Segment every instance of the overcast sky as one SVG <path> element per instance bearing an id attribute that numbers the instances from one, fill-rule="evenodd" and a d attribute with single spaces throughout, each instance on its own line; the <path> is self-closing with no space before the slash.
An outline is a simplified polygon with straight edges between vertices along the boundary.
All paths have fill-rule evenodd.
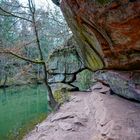
<path id="1" fill-rule="evenodd" d="M 43 8 L 44 6 L 44 9 L 47 5 L 48 2 L 50 6 L 53 7 L 54 5 L 51 0 L 33 0 L 35 1 L 35 5 L 38 7 L 42 7 Z M 28 0 L 19 0 L 20 2 L 26 5 L 28 2 Z"/>

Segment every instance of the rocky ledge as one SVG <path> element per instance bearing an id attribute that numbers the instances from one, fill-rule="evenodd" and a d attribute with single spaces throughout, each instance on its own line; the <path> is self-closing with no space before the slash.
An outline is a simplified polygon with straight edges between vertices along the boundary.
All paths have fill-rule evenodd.
<path id="1" fill-rule="evenodd" d="M 110 89 L 102 84 L 98 83 L 98 84 L 92 87 L 92 92 L 76 92 L 72 94 L 70 101 L 61 106 L 60 110 L 56 113 L 50 114 L 46 120 L 40 124 L 37 125 L 34 130 L 24 137 L 24 140 L 140 140 L 140 103 L 132 102 L 114 95 L 110 95 Z"/>
<path id="2" fill-rule="evenodd" d="M 109 71 L 103 70 L 99 70 L 101 71 L 97 71 L 94 75 L 94 78 L 109 86 L 112 90 L 115 93 L 126 98 L 140 102 L 140 71 L 115 71 L 111 70 Z"/>
<path id="3" fill-rule="evenodd" d="M 61 8 L 67 22 L 73 33 L 74 37 L 78 44 L 79 53 L 83 59 L 84 64 L 89 68 L 94 71 L 102 69 L 125 70 L 140 70 L 140 27 L 139 29 L 140 21 L 140 0 L 61 0 Z"/>

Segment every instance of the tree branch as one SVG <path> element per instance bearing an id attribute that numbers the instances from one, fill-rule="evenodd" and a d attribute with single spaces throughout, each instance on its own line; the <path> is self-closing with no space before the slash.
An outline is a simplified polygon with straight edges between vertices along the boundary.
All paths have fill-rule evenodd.
<path id="1" fill-rule="evenodd" d="M 1 16 L 6 16 L 10 17 L 10 16 L 22 19 L 23 20 L 25 20 L 32 23 L 32 21 L 26 18 L 22 17 L 21 17 L 10 12 L 5 10 L 1 7 L 0 6 L 0 10 L 4 12 L 5 14 L 0 13 Z"/>
<path id="2" fill-rule="evenodd" d="M 45 62 L 44 61 L 40 61 L 32 60 L 28 58 L 21 56 L 10 51 L 0 51 L 0 53 L 7 54 L 15 56 L 15 57 L 23 60 L 26 61 L 36 64 L 44 64 Z"/>

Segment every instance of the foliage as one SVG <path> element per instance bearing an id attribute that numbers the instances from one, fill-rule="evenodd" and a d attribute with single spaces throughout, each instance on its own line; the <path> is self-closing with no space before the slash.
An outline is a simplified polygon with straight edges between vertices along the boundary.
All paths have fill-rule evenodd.
<path id="1" fill-rule="evenodd" d="M 70 98 L 68 90 L 66 88 L 62 88 L 62 89 L 55 90 L 54 93 L 54 97 L 57 102 L 62 104 L 63 103 L 70 100 L 68 99 Z"/>
<path id="2" fill-rule="evenodd" d="M 77 82 L 78 86 L 80 89 L 81 90 L 85 90 L 89 89 L 93 82 L 92 78 L 93 76 L 93 72 L 92 72 L 88 70 L 85 70 L 81 72 L 77 75 Z"/>
<path id="3" fill-rule="evenodd" d="M 28 3 L 26 6 L 20 3 L 20 1 L 16 0 L 12 1 L 8 0 L 3 0 L 1 1 L 0 2 L 0 31 L 1 29 L 0 36 L 0 50 L 3 49 L 8 49 L 11 51 L 28 58 L 33 60 L 38 60 L 39 58 L 39 52 L 36 46 L 36 42 L 33 24 L 32 21 L 32 14 L 28 5 Z M 69 37 L 69 29 L 59 8 L 53 8 L 53 10 L 46 4 L 47 8 L 45 9 L 38 7 L 36 7 L 35 18 L 36 26 L 39 37 L 40 44 L 43 54 L 45 60 L 47 60 L 48 56 L 48 55 L 52 50 L 58 46 L 62 45 L 65 40 Z M 39 78 L 42 77 L 43 71 L 43 67 L 35 64 L 32 64 L 29 69 L 29 63 L 18 59 L 17 58 L 15 62 L 15 58 L 8 55 L 0 55 L 0 81 L 1 81 L 5 80 L 5 76 L 6 77 L 14 79 L 17 75 L 18 74 L 26 75 L 28 73 L 35 76 Z M 9 14 L 8 14 L 2 10 L 6 10 Z M 9 15 L 13 14 L 17 16 L 15 16 Z M 2 81 L 1 84 L 3 84 Z M 16 18 L 19 17 L 21 18 Z"/>

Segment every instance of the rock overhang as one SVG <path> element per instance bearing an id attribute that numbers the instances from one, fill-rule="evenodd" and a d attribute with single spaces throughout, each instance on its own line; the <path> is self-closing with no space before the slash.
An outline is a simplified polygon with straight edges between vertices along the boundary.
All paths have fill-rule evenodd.
<path id="1" fill-rule="evenodd" d="M 89 0 L 62 0 L 61 4 L 61 8 L 64 15 L 70 27 L 79 46 L 80 53 L 86 66 L 95 71 L 101 69 L 106 69 L 129 70 L 140 70 L 140 27 L 139 29 L 140 20 L 139 16 L 140 10 L 140 1 L 138 0 L 133 1 L 125 0 L 118 0 L 114 1 L 108 0 L 97 0 L 93 1 Z"/>

